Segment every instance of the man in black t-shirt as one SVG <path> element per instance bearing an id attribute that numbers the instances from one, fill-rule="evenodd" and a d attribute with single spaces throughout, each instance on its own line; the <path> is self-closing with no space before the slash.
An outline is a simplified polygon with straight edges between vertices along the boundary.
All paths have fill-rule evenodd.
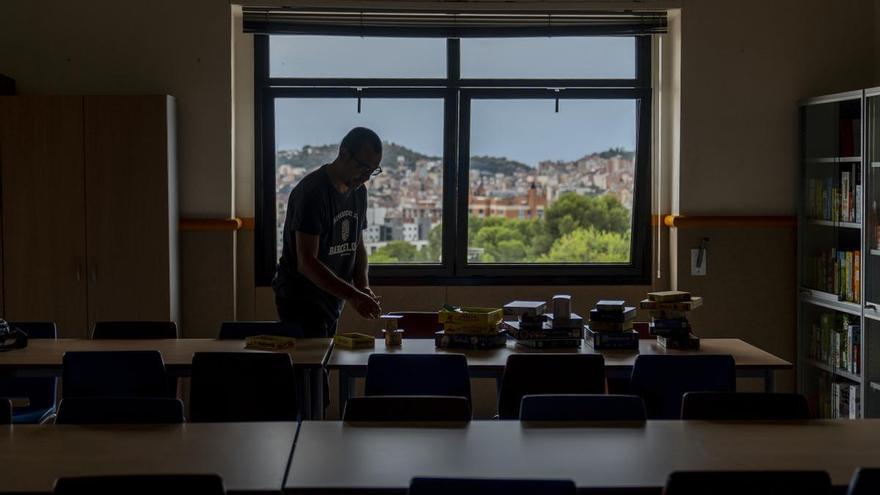
<path id="1" fill-rule="evenodd" d="M 381 311 L 377 298 L 369 287 L 367 254 L 361 231 L 366 228 L 367 193 L 364 183 L 381 171 L 382 152 L 380 138 L 371 130 L 357 126 L 342 139 L 338 155 L 333 162 L 322 166 L 305 176 L 294 188 L 289 197 L 283 232 L 282 254 L 273 283 L 279 320 L 297 325 L 304 337 L 332 337 L 345 300 L 364 318 L 377 318 Z"/>

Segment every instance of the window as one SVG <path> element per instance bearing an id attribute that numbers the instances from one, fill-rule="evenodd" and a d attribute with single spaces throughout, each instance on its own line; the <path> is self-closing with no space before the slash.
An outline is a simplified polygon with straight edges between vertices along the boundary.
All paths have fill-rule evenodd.
<path id="1" fill-rule="evenodd" d="M 303 176 L 335 158 L 339 141 L 350 128 L 360 125 L 374 129 L 383 140 L 382 174 L 368 181 L 368 227 L 364 234 L 374 284 L 469 284 L 648 283 L 650 265 L 649 177 L 650 173 L 650 36 L 585 36 L 457 39 L 299 35 L 259 35 L 255 36 L 257 172 L 256 262 L 258 284 L 269 284 L 280 252 L 280 241 L 289 193 Z"/>

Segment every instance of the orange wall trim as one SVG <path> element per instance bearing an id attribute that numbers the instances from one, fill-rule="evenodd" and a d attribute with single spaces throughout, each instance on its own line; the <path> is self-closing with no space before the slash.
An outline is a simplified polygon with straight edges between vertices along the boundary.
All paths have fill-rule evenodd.
<path id="1" fill-rule="evenodd" d="M 692 216 L 664 215 L 663 220 L 664 226 L 671 228 L 791 228 L 795 228 L 797 224 L 797 218 L 794 216 Z"/>
<path id="2" fill-rule="evenodd" d="M 796 228 L 797 221 L 795 216 L 684 216 L 667 214 L 662 216 L 664 227 L 675 228 Z M 179 230 L 200 232 L 213 231 L 236 231 L 240 230 L 253 231 L 255 223 L 252 217 L 242 218 L 214 219 L 202 219 L 184 218 L 180 220 Z M 656 225 L 658 221 L 658 216 L 652 216 L 652 224 Z"/>
<path id="3" fill-rule="evenodd" d="M 243 220 L 238 218 L 217 219 L 181 218 L 179 224 L 179 231 L 207 232 L 228 231 L 236 231 L 242 229 Z"/>

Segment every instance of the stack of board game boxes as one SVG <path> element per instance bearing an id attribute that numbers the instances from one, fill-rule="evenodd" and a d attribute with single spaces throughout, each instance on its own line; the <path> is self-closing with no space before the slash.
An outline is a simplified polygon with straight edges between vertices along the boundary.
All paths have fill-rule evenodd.
<path id="1" fill-rule="evenodd" d="M 570 297 L 557 295 L 554 299 L 554 313 L 545 313 L 546 303 L 542 301 L 512 301 L 503 307 L 504 316 L 517 318 L 510 320 L 504 322 L 507 333 L 516 340 L 517 345 L 539 349 L 562 348 L 579 348 L 583 335 L 583 320 L 579 315 L 570 312 Z M 568 305 L 564 304 L 567 298 Z"/>
<path id="2" fill-rule="evenodd" d="M 699 349 L 700 341 L 694 333 L 687 314 L 701 305 L 703 300 L 699 297 L 692 297 L 690 293 L 681 291 L 648 292 L 648 298 L 641 301 L 640 308 L 649 311 L 651 317 L 650 334 L 657 336 L 657 341 L 661 348 L 668 349 Z"/>
<path id="3" fill-rule="evenodd" d="M 438 318 L 444 329 L 435 333 L 435 347 L 440 348 L 481 349 L 489 349 L 505 347 L 507 340 L 507 332 L 500 326 L 503 316 L 500 308 L 455 307 L 446 305 L 438 314 Z"/>
<path id="4" fill-rule="evenodd" d="M 586 329 L 585 338 L 595 350 L 618 349 L 633 349 L 638 350 L 639 346 L 638 332 L 633 329 L 633 321 L 636 316 L 636 307 L 626 307 L 624 300 L 600 300 L 590 312 L 590 321 Z"/>

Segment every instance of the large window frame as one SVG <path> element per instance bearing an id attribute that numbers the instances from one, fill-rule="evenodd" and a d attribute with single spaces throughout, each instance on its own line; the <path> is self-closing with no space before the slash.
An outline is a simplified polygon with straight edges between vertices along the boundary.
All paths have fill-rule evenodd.
<path id="1" fill-rule="evenodd" d="M 255 101 L 255 272 L 257 286 L 270 285 L 277 262 L 275 155 L 275 100 L 286 98 L 436 98 L 444 100 L 443 147 L 443 240 L 440 264 L 409 263 L 392 265 L 376 264 L 370 265 L 370 280 L 373 285 L 643 285 L 650 283 L 651 253 L 650 217 L 651 131 L 651 36 L 635 36 L 636 73 L 633 79 L 464 79 L 460 77 L 460 44 L 458 39 L 447 38 L 447 78 L 314 78 L 270 77 L 269 56 L 269 35 L 254 35 Z M 630 263 L 557 263 L 523 264 L 501 263 L 485 264 L 467 263 L 470 117 L 470 103 L 477 99 L 623 99 L 636 101 L 636 139 Z"/>

